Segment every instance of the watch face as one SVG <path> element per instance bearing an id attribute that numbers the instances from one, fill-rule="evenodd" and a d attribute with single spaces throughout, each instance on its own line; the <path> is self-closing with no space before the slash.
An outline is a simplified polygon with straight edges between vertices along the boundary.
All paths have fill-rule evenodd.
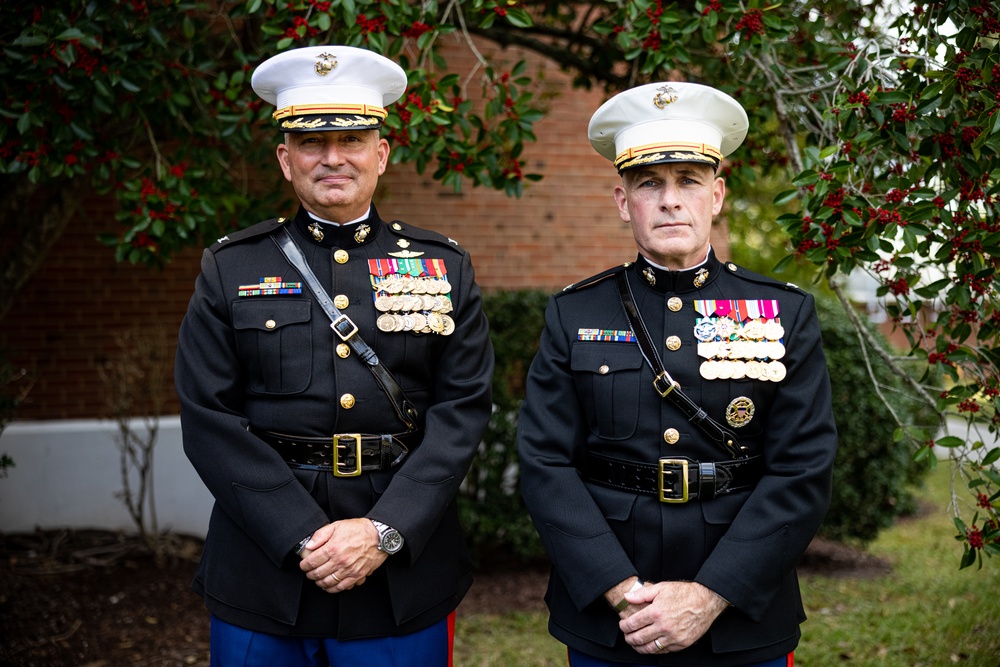
<path id="1" fill-rule="evenodd" d="M 398 531 L 391 529 L 385 533 L 382 537 L 380 546 L 386 553 L 393 554 L 399 551 L 403 545 L 403 539 L 401 535 Z"/>

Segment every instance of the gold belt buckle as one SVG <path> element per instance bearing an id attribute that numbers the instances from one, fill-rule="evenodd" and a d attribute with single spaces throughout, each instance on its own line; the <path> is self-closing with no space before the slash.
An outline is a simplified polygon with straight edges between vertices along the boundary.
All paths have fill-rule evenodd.
<path id="1" fill-rule="evenodd" d="M 676 459 L 662 458 L 658 460 L 659 468 L 658 482 L 660 502 L 669 503 L 686 503 L 689 499 L 689 482 L 688 467 L 689 461 L 685 459 Z M 682 477 L 681 482 L 681 494 L 679 498 L 668 494 L 672 494 L 673 490 L 673 485 L 669 488 L 665 487 L 664 480 L 665 476 L 668 472 L 672 475 L 674 470 L 667 471 L 667 466 L 678 466 L 678 464 L 681 468 Z"/>
<path id="2" fill-rule="evenodd" d="M 358 476 L 362 473 L 361 454 L 362 454 L 361 445 L 362 441 L 360 432 L 353 434 L 335 434 L 332 439 L 333 443 L 333 462 L 332 471 L 335 477 L 351 477 Z M 354 469 L 347 472 L 341 471 L 342 465 L 339 454 L 341 447 L 350 447 L 350 440 L 354 440 L 355 458 L 355 464 Z M 342 445 L 342 441 L 349 441 Z"/>
<path id="3" fill-rule="evenodd" d="M 332 322 L 330 326 L 341 339 L 345 342 L 358 332 L 358 328 L 350 318 L 343 314 L 342 314 Z M 345 334 L 338 327 L 343 324 L 348 326 L 350 330 Z"/>

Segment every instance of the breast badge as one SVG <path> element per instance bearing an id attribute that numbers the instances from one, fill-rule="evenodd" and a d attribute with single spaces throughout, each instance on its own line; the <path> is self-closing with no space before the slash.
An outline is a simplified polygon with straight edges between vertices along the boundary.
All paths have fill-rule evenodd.
<path id="1" fill-rule="evenodd" d="M 779 305 L 777 300 L 696 300 L 693 305 L 698 317 L 694 329 L 698 353 L 704 360 L 700 366 L 700 373 L 705 380 L 750 378 L 754 380 L 780 382 L 785 378 L 786 368 L 780 360 L 786 354 L 783 342 L 784 330 L 779 321 Z"/>
<path id="2" fill-rule="evenodd" d="M 735 428 L 739 428 L 748 424 L 753 418 L 755 407 L 751 399 L 741 396 L 731 401 L 726 410 L 726 419 L 728 424 Z"/>
<path id="3" fill-rule="evenodd" d="M 452 287 L 447 278 L 447 271 L 444 261 L 439 259 L 388 258 L 368 260 L 375 308 L 381 313 L 375 324 L 383 332 L 407 332 L 450 336 L 455 330 L 455 323 L 449 314 L 453 309 L 450 294 Z"/>

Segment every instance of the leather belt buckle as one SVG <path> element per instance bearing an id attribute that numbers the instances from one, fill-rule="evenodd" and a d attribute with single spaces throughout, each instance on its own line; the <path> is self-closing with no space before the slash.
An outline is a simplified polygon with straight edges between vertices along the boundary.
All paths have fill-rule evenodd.
<path id="1" fill-rule="evenodd" d="M 347 341 L 358 331 L 358 327 L 346 315 L 342 314 L 331 323 L 331 327 L 343 341 Z M 344 327 L 346 334 L 340 330 Z"/>
<path id="2" fill-rule="evenodd" d="M 685 459 L 678 459 L 660 458 L 658 462 L 658 494 L 660 502 L 669 503 L 686 503 L 689 499 L 689 472 L 688 467 L 689 461 Z M 672 478 L 669 485 L 666 479 L 668 475 Z"/>
<path id="3" fill-rule="evenodd" d="M 335 434 L 332 438 L 333 461 L 332 470 L 334 476 L 341 477 L 352 477 L 359 476 L 362 471 L 362 452 L 361 447 L 362 441 L 360 432 L 352 434 Z M 341 470 L 346 464 L 341 462 L 340 457 L 340 452 L 341 448 L 351 447 L 353 441 L 355 465 L 352 469 L 345 472 Z"/>
<path id="4" fill-rule="evenodd" d="M 666 397 L 677 385 L 677 384 L 665 369 L 660 374 L 655 377 L 653 383 L 654 388 L 662 397 Z M 665 388 L 660 388 L 664 386 L 665 381 Z"/>

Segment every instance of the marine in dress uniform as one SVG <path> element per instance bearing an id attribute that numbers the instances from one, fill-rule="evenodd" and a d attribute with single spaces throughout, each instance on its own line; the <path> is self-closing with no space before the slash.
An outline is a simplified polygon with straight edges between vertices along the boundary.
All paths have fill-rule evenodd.
<path id="1" fill-rule="evenodd" d="M 471 565 L 459 524 L 455 496 L 491 414 L 492 349 L 469 254 L 449 238 L 399 221 L 384 221 L 369 200 L 378 174 L 364 173 L 350 183 L 366 182 L 358 220 L 328 220 L 305 207 L 317 180 L 292 181 L 304 204 L 293 217 L 272 219 L 223 237 L 205 251 L 196 287 L 180 331 L 176 368 L 185 452 L 216 499 L 195 586 L 213 616 L 213 665 L 244 664 L 228 656 L 245 649 L 233 643 L 274 639 L 278 656 L 247 664 L 298 664 L 445 665 L 440 641 L 425 655 L 421 644 L 392 644 L 431 629 L 447 633 L 450 616 L 472 583 Z M 275 117 L 288 142 L 353 142 L 353 134 L 377 132 L 386 108 L 405 91 L 405 74 L 395 63 L 362 49 L 334 46 L 290 50 L 263 63 L 253 75 L 254 90 L 277 107 Z M 336 311 L 328 316 L 303 271 L 293 266 L 278 245 L 284 238 L 295 245 Z M 322 556 L 352 534 L 364 538 L 354 546 L 359 565 Z M 325 156 L 323 173 L 349 172 L 348 168 Z M 404 654 L 399 660 L 379 657 L 382 650 Z M 399 389 L 386 389 L 380 366 Z M 324 639 L 323 649 L 297 639 Z M 363 563 L 385 559 L 368 573 Z M 364 649 L 358 653 L 336 653 L 354 645 Z M 377 364 L 356 343 L 367 344 Z M 351 525 L 350 533 L 330 532 Z"/>
<path id="2" fill-rule="evenodd" d="M 593 116 L 589 132 L 593 147 L 617 165 L 625 184 L 615 192 L 623 220 L 632 224 L 639 252 L 636 259 L 568 287 L 550 299 L 540 349 L 529 370 L 526 399 L 519 420 L 518 436 L 523 496 L 552 563 L 547 595 L 550 633 L 569 647 L 571 665 L 643 664 L 717 666 L 790 664 L 804 618 L 795 566 L 828 509 L 837 436 L 832 415 L 829 383 L 812 296 L 804 291 L 719 260 L 707 242 L 712 210 L 701 223 L 704 232 L 684 266 L 669 266 L 648 250 L 658 243 L 649 236 L 666 232 L 666 221 L 691 223 L 678 203 L 686 188 L 709 188 L 697 200 L 721 209 L 724 186 L 714 177 L 718 162 L 740 145 L 747 131 L 746 114 L 735 100 L 714 89 L 693 84 L 663 83 L 640 86 L 613 97 Z M 645 211 L 648 226 L 638 219 L 644 187 L 657 194 Z M 622 304 L 632 301 L 641 321 L 634 327 Z M 645 328 L 652 351 L 640 349 L 638 328 Z M 689 622 L 700 629 L 685 636 L 683 625 Z M 651 366 L 661 366 L 667 375 L 655 376 Z"/>

